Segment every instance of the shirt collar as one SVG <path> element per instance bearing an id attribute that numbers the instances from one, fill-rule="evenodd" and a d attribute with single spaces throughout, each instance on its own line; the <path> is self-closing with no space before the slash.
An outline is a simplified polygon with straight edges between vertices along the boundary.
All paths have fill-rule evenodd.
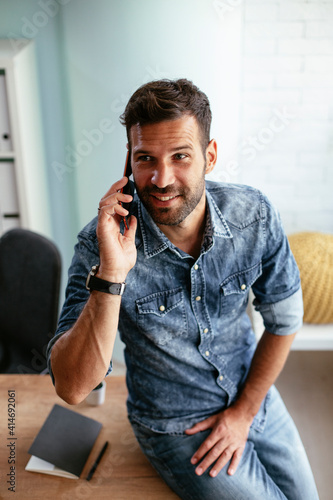
<path id="1" fill-rule="evenodd" d="M 146 258 L 150 258 L 154 256 L 168 248 L 183 258 L 185 254 L 175 247 L 155 223 L 152 218 L 139 199 L 138 202 L 138 218 L 142 236 L 145 256 Z M 226 221 L 208 190 L 206 188 L 206 196 L 208 213 L 205 234 L 205 238 L 211 238 L 215 237 L 224 238 L 232 238 L 232 234 Z"/>
<path id="2" fill-rule="evenodd" d="M 210 232 L 211 236 L 221 237 L 226 238 L 232 238 L 232 234 L 230 229 L 225 219 L 213 198 L 210 192 L 206 188 L 206 196 L 208 211 L 207 224 L 206 229 L 206 233 Z"/>

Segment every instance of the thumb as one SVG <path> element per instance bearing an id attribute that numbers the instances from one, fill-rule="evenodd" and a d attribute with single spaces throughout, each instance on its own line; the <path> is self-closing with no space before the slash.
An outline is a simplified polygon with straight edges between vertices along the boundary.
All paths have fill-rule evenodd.
<path id="1" fill-rule="evenodd" d="M 195 434 L 204 430 L 205 430 L 209 429 L 213 427 L 215 421 L 214 417 L 210 417 L 206 419 L 200 422 L 199 422 L 189 429 L 186 429 L 185 432 L 186 434 L 191 435 Z"/>

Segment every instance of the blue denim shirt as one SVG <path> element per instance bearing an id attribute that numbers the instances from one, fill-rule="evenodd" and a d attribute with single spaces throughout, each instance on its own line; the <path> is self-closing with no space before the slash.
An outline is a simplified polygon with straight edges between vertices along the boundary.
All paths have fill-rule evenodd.
<path id="1" fill-rule="evenodd" d="M 196 422 L 222 410 L 234 401 L 247 375 L 256 346 L 256 341 L 246 309 L 250 287 L 254 291 L 256 308 L 261 312 L 266 329 L 274 334 L 283 335 L 294 333 L 301 327 L 303 312 L 299 273 L 276 211 L 260 191 L 247 186 L 206 182 L 207 212 L 205 232 L 200 256 L 195 259 L 173 245 L 155 224 L 136 196 L 131 209 L 139 221 L 136 237 L 137 262 L 126 278 L 127 287 L 122 298 L 119 325 L 120 336 L 126 347 L 127 382 L 129 394 L 127 404 L 130 419 L 158 432 L 175 434 L 181 433 Z M 90 294 L 85 287 L 85 280 L 92 266 L 99 262 L 98 244 L 96 236 L 97 217 L 80 232 L 71 267 L 65 301 L 55 338 L 49 343 L 48 356 L 57 337 L 74 325 Z M 259 432 L 264 426 L 269 392 L 252 424 Z"/>

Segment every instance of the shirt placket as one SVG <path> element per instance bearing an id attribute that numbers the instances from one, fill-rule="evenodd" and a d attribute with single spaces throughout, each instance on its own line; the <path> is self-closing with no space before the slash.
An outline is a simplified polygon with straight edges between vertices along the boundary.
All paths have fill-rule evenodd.
<path id="1" fill-rule="evenodd" d="M 205 298 L 206 294 L 206 286 L 202 263 L 202 258 L 200 257 L 191 268 L 191 303 L 200 333 L 201 342 L 198 348 L 201 355 L 204 359 L 215 366 L 210 349 L 211 341 L 212 340 L 211 333 L 212 332 L 210 318 L 208 312 Z"/>
<path id="2" fill-rule="evenodd" d="M 191 302 L 195 317 L 199 328 L 201 341 L 198 347 L 198 349 L 202 357 L 216 369 L 218 373 L 216 381 L 219 386 L 230 395 L 230 394 L 234 393 L 234 385 L 225 372 L 225 360 L 220 356 L 215 355 L 213 348 L 212 349 L 214 340 L 210 318 L 206 301 L 206 287 L 205 274 L 203 268 L 203 254 L 191 268 Z"/>

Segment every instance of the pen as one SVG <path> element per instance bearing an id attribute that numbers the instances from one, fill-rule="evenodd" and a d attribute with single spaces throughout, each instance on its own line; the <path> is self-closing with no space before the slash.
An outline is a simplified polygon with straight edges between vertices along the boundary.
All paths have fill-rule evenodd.
<path id="1" fill-rule="evenodd" d="M 108 445 L 108 441 L 106 441 L 96 460 L 90 470 L 86 478 L 87 481 L 90 481 L 99 463 L 105 452 Z"/>

